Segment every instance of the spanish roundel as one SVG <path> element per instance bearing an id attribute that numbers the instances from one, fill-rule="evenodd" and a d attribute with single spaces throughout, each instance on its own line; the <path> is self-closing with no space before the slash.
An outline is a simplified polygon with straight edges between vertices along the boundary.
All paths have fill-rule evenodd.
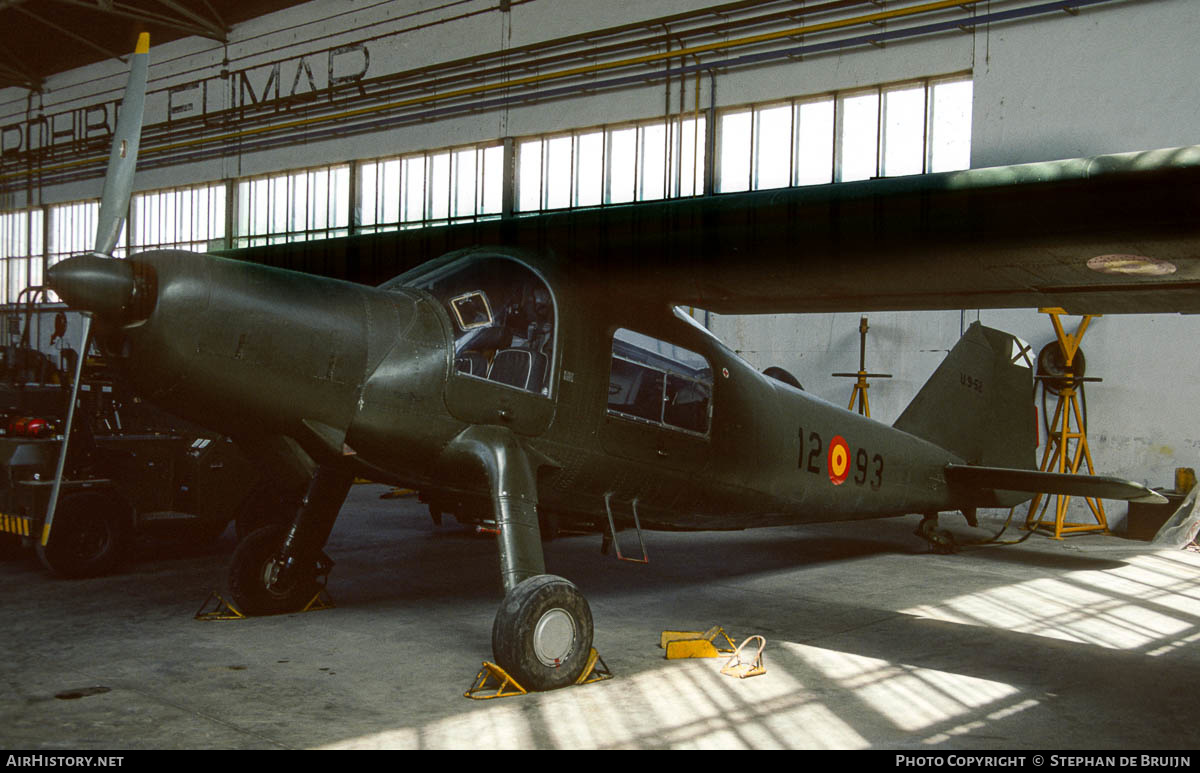
<path id="1" fill-rule="evenodd" d="M 840 485 L 847 479 L 850 466 L 850 449 L 844 438 L 839 435 L 831 439 L 828 455 L 828 470 L 830 479 L 834 485 Z"/>

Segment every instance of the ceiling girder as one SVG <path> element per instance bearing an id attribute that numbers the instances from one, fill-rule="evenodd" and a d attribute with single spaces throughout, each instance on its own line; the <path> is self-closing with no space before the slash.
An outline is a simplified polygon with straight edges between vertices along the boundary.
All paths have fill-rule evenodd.
<path id="1" fill-rule="evenodd" d="M 41 15 L 34 12 L 23 6 L 15 6 L 14 10 L 78 42 L 91 48 L 107 57 L 124 61 L 121 55 L 97 44 L 92 40 L 48 19 Z"/>
<path id="2" fill-rule="evenodd" d="M 184 32 L 223 42 L 227 41 L 226 31 L 220 23 L 197 15 L 172 0 L 158 0 L 158 2 L 179 15 L 160 14 L 141 8 L 113 1 L 108 8 L 102 7 L 99 3 L 86 0 L 51 0 L 61 4 L 86 9 L 107 15 L 111 15 L 164 26 Z"/>

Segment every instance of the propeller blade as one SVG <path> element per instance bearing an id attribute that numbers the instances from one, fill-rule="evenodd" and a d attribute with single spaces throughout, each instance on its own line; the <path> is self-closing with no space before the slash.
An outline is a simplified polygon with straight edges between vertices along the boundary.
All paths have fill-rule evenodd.
<path id="1" fill-rule="evenodd" d="M 81 332 L 81 345 L 76 360 L 70 399 L 55 475 L 42 532 L 41 541 L 42 547 L 47 547 L 53 520 L 57 507 L 67 458 L 69 442 L 71 436 L 84 363 L 89 348 L 92 319 L 91 313 L 84 313 Z"/>
<path id="2" fill-rule="evenodd" d="M 143 120 L 149 57 L 149 33 L 141 33 L 132 57 L 129 78 L 121 105 L 113 144 L 109 159 L 99 214 L 94 252 L 100 255 L 110 256 L 117 243 L 130 201 Z"/>

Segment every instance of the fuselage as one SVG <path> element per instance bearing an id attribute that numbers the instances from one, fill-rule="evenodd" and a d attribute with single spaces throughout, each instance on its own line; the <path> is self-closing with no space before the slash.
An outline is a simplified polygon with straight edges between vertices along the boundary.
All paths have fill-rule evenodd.
<path id="1" fill-rule="evenodd" d="M 626 305 L 607 283 L 564 272 L 561 264 L 516 251 L 479 249 L 445 256 L 376 288 L 230 260 L 175 251 L 147 252 L 131 258 L 144 291 L 140 309 L 127 310 L 120 332 L 133 384 L 146 399 L 237 439 L 263 435 L 290 437 L 316 461 L 357 463 L 367 476 L 420 489 L 429 499 L 446 502 L 487 502 L 487 480 L 476 470 L 444 454 L 451 442 L 472 425 L 496 425 L 512 433 L 536 465 L 538 507 L 562 521 L 632 520 L 635 505 L 643 527 L 677 529 L 716 529 L 876 517 L 955 508 L 941 471 L 954 455 L 925 441 L 858 415 L 759 373 L 679 309 Z"/>

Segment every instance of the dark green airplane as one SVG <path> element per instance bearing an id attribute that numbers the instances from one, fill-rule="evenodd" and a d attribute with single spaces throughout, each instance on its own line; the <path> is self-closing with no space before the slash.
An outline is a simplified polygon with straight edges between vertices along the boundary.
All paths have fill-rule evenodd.
<path id="1" fill-rule="evenodd" d="M 234 554 L 228 582 L 237 606 L 252 615 L 292 611 L 310 601 L 328 567 L 322 549 L 355 476 L 419 490 L 434 510 L 451 510 L 495 528 L 505 596 L 493 624 L 494 659 L 525 687 L 542 691 L 576 682 L 589 654 L 594 626 L 587 602 L 572 582 L 545 573 L 542 536 L 563 528 L 599 531 L 615 541 L 622 528 L 681 530 L 726 529 L 923 514 L 930 531 L 939 512 L 1012 505 L 1039 491 L 1142 500 L 1158 496 L 1138 484 L 1097 476 L 1063 476 L 1032 471 L 1036 444 L 1031 359 L 1025 346 L 1008 334 L 976 324 L 969 329 L 893 427 L 869 420 L 756 371 L 664 296 L 655 303 L 621 302 L 597 273 L 547 256 L 502 248 L 475 248 L 446 255 L 374 287 L 178 250 L 146 251 L 121 261 L 109 258 L 129 188 L 110 167 L 109 182 L 125 188 L 105 197 L 96 251 L 52 266 L 47 281 L 71 306 L 94 314 L 103 345 L 122 354 L 128 375 L 143 398 L 236 439 L 281 479 L 281 489 L 306 484 L 307 492 L 286 526 L 266 526 L 245 537 Z M 120 126 L 113 162 L 130 173 L 137 128 Z M 135 77 L 125 105 L 140 103 Z M 144 54 L 133 65 L 144 83 Z"/>

